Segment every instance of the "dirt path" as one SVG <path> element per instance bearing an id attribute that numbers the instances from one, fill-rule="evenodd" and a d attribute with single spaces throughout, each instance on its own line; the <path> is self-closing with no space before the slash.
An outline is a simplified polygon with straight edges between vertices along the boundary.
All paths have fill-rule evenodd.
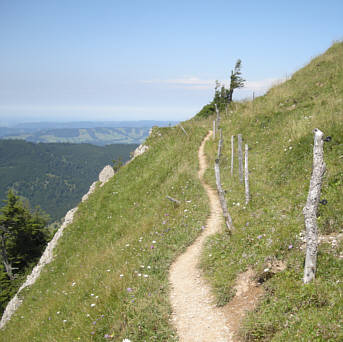
<path id="1" fill-rule="evenodd" d="M 232 335 L 227 325 L 226 311 L 221 308 L 217 308 L 214 304 L 214 300 L 209 287 L 202 277 L 198 264 L 200 257 L 202 247 L 205 240 L 208 236 L 217 232 L 221 229 L 222 223 L 222 217 L 220 204 L 217 192 L 205 183 L 203 179 L 203 175 L 207 167 L 206 157 L 204 151 L 205 144 L 211 135 L 211 131 L 203 141 L 198 152 L 200 168 L 198 174 L 202 184 L 207 192 L 210 203 L 210 216 L 207 221 L 206 228 L 193 244 L 187 249 L 185 253 L 178 257 L 171 267 L 169 279 L 172 285 L 172 290 L 170 296 L 173 309 L 173 322 L 177 330 L 180 342 L 225 342 L 232 341 Z"/>

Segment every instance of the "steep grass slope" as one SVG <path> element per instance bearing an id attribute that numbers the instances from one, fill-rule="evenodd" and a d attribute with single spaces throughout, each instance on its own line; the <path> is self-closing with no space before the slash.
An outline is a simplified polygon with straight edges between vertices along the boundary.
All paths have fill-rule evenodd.
<path id="1" fill-rule="evenodd" d="M 249 315 L 242 329 L 241 338 L 246 341 L 343 341 L 343 245 L 337 234 L 343 232 L 343 43 L 336 43 L 324 54 L 314 59 L 304 68 L 294 74 L 290 80 L 271 89 L 268 94 L 251 102 L 236 105 L 228 117 L 223 119 L 221 123 L 225 140 L 222 162 L 222 179 L 229 208 L 237 231 L 231 236 L 220 234 L 209 240 L 203 259 L 203 266 L 216 291 L 218 303 L 223 306 L 232 296 L 232 286 L 237 274 L 252 266 L 265 290 L 265 296 L 256 310 Z M 327 200 L 327 205 L 320 205 L 318 218 L 320 232 L 330 243 L 322 243 L 319 248 L 317 279 L 305 287 L 302 282 L 305 247 L 298 235 L 305 229 L 302 209 L 305 205 L 312 168 L 313 129 L 317 127 L 333 139 L 325 144 L 325 160 L 327 167 L 321 198 Z M 243 134 L 244 142 L 249 145 L 250 182 L 252 201 L 245 207 L 244 186 L 239 182 L 237 158 L 234 167 L 234 178 L 230 177 L 231 135 Z M 214 163 L 217 141 L 211 143 L 207 148 L 208 158 Z M 285 271 L 274 273 L 271 268 L 284 264 Z M 212 170 L 208 170 L 207 179 L 215 186 Z M 328 239 L 330 233 L 333 239 Z"/>
<path id="2" fill-rule="evenodd" d="M 85 203 L 81 204 L 73 224 L 67 227 L 56 251 L 56 258 L 42 273 L 37 283 L 24 293 L 24 302 L 1 334 L 0 341 L 103 341 L 105 335 L 118 340 L 129 338 L 135 341 L 153 340 L 160 341 L 174 341 L 174 332 L 169 322 L 170 307 L 168 301 L 168 270 L 170 264 L 177 254 L 193 241 L 200 231 L 208 212 L 206 196 L 197 177 L 197 150 L 208 130 L 198 125 L 185 124 L 186 136 L 179 127 L 154 130 L 152 136 L 148 139 L 149 151 L 121 169 L 103 188 L 97 190 Z M 180 207 L 165 198 L 167 194 L 181 201 Z"/>

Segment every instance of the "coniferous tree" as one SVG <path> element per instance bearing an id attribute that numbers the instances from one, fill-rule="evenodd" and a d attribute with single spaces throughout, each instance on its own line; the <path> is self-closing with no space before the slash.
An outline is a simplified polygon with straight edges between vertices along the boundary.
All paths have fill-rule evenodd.
<path id="1" fill-rule="evenodd" d="M 31 213 L 27 206 L 10 190 L 5 201 L 5 206 L 1 210 L 0 220 L 1 234 L 1 248 L 2 262 L 7 270 L 6 264 L 10 263 L 10 268 L 16 267 L 21 273 L 28 266 L 39 258 L 48 240 L 48 235 L 45 228 L 47 220 L 45 216 L 40 211 L 36 210 L 35 212 Z M 5 263 L 4 256 L 7 258 Z"/>

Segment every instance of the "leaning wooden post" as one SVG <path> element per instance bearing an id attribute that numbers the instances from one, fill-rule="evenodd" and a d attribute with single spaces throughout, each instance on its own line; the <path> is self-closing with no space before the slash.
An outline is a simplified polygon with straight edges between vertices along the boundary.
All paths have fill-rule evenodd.
<path id="1" fill-rule="evenodd" d="M 213 120 L 213 140 L 215 140 L 216 134 L 216 122 L 217 121 Z"/>
<path id="2" fill-rule="evenodd" d="M 181 129 L 184 133 L 187 137 L 188 135 L 188 134 L 181 124 L 179 124 L 179 125 Z"/>
<path id="3" fill-rule="evenodd" d="M 231 176 L 233 176 L 233 172 L 234 160 L 234 135 L 232 135 L 231 138 Z"/>
<path id="4" fill-rule="evenodd" d="M 245 179 L 245 204 L 248 204 L 250 199 L 249 179 L 248 159 L 248 146 L 249 145 L 245 144 L 245 173 L 244 171 Z"/>
<path id="5" fill-rule="evenodd" d="M 224 192 L 221 185 L 220 174 L 219 160 L 218 157 L 215 161 L 215 165 L 214 170 L 215 168 L 215 173 L 217 189 L 222 209 L 225 222 L 230 234 L 234 229 L 234 228 L 231 217 L 228 211 L 226 202 Z"/>
<path id="6" fill-rule="evenodd" d="M 238 152 L 239 170 L 239 177 L 241 184 L 243 181 L 243 159 L 242 142 L 242 134 L 238 134 Z"/>
<path id="7" fill-rule="evenodd" d="M 313 165 L 312 175 L 311 177 L 309 191 L 306 204 L 303 210 L 305 220 L 306 232 L 306 254 L 303 283 L 308 283 L 315 278 L 317 258 L 318 231 L 317 222 L 317 211 L 319 203 L 321 191 L 322 182 L 326 167 L 323 157 L 323 132 L 316 128 L 314 131 Z"/>

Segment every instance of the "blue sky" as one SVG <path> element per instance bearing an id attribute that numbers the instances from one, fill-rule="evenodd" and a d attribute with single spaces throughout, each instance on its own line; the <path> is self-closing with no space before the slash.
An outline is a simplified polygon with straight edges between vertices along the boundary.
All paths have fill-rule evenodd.
<path id="1" fill-rule="evenodd" d="M 171 120 L 184 120 L 190 118 L 212 99 L 215 80 L 225 81 L 238 58 L 242 59 L 242 73 L 247 82 L 246 87 L 234 94 L 234 99 L 251 97 L 253 91 L 260 95 L 274 82 L 284 78 L 305 65 L 314 57 L 329 48 L 333 41 L 343 39 L 343 0 L 234 1 L 228 0 L 195 1 L 105 0 L 92 1 L 82 0 L 0 0 L 0 123 L 15 121 L 137 120 L 146 119 Z"/>

